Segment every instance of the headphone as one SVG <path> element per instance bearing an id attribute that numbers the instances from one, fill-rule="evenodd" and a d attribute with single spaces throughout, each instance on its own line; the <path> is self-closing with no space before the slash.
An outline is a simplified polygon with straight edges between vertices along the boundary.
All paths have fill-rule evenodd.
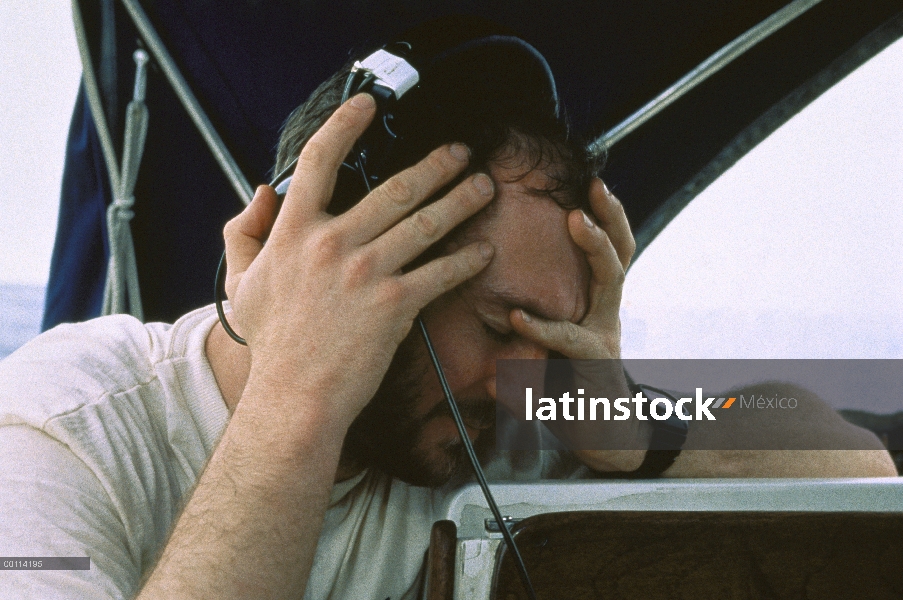
<path id="1" fill-rule="evenodd" d="M 559 112 L 557 92 L 550 68 L 540 53 L 518 37 L 501 32 L 499 26 L 471 17 L 445 17 L 410 30 L 400 40 L 387 44 L 361 60 L 354 62 L 346 79 L 341 102 L 366 91 L 376 99 L 377 111 L 372 124 L 360 138 L 340 169 L 329 213 L 341 215 L 377 185 L 444 143 L 467 140 L 467 125 L 472 122 L 504 121 L 514 114 L 519 119 L 558 119 Z M 297 159 L 275 177 L 272 184 L 278 194 L 286 193 Z"/>
<path id="2" fill-rule="evenodd" d="M 345 81 L 341 103 L 360 93 L 370 93 L 376 101 L 377 111 L 373 121 L 340 166 L 329 213 L 339 214 L 349 209 L 380 183 L 408 166 L 403 162 L 413 156 L 420 158 L 442 143 L 467 140 L 462 134 L 472 121 L 504 120 L 513 114 L 533 118 L 557 120 L 559 116 L 558 94 L 551 71 L 545 59 L 534 47 L 491 22 L 468 16 L 452 16 L 433 20 L 410 30 L 396 41 L 386 45 L 353 64 Z M 505 523 L 491 493 L 423 321 L 419 316 L 417 322 L 475 475 L 497 523 Z M 237 343 L 248 345 L 229 325 L 224 312 L 226 264 L 224 253 L 218 266 L 214 293 L 219 320 L 227 333 Z M 535 593 L 520 554 L 506 525 L 499 527 L 517 565 L 521 580 L 530 598 L 535 600 Z M 279 173 L 270 184 L 281 198 L 287 193 L 298 158 Z"/>

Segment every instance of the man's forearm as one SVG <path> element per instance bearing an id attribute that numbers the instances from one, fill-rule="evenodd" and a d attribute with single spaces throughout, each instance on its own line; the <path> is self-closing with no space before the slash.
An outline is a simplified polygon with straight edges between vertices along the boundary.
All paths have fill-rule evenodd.
<path id="1" fill-rule="evenodd" d="M 773 394 L 796 397 L 807 406 L 807 412 L 799 416 L 776 419 L 766 411 L 744 413 L 744 419 L 735 421 L 729 429 L 709 427 L 706 421 L 692 421 L 684 448 L 673 465 L 662 475 L 666 477 L 693 478 L 732 477 L 884 477 L 897 475 L 893 460 L 874 434 L 846 421 L 833 409 L 813 393 L 792 384 L 770 383 L 720 394 L 726 396 Z M 583 463 L 599 472 L 630 471 L 639 466 L 645 453 L 632 450 L 584 450 L 577 453 Z M 769 442 L 810 440 L 811 448 L 832 447 L 840 449 L 807 449 L 785 450 L 755 449 L 769 446 Z M 646 438 L 635 435 L 639 443 L 648 444 L 650 422 L 646 422 Z"/>
<path id="2" fill-rule="evenodd" d="M 223 437 L 175 527 L 171 537 L 139 596 L 141 600 L 156 598 L 298 598 L 303 595 L 337 467 L 346 426 L 305 409 L 304 399 L 252 377 Z"/>
<path id="3" fill-rule="evenodd" d="M 720 432 L 706 426 L 704 421 L 691 427 L 684 450 L 664 476 L 669 477 L 883 477 L 897 474 L 891 457 L 874 434 L 848 422 L 814 393 L 793 384 L 781 383 L 768 383 L 730 391 L 729 396 L 773 394 L 798 398 L 808 409 L 795 418 L 788 414 L 777 420 L 768 411 L 751 411 L 728 432 Z M 810 448 L 831 447 L 838 449 L 760 450 L 765 436 L 772 440 L 811 441 Z M 748 449 L 714 450 L 720 448 L 746 448 Z"/>
<path id="4" fill-rule="evenodd" d="M 831 477 L 891 477 L 897 475 L 892 459 L 886 450 L 742 450 L 738 451 L 712 450 L 686 450 L 662 476 L 680 478 L 705 477 L 745 477 L 749 478 L 764 477 L 826 478 Z"/>

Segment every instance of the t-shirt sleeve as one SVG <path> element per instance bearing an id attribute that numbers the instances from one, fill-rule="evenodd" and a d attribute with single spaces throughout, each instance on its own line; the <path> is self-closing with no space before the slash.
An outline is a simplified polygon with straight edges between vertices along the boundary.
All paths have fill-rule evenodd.
<path id="1" fill-rule="evenodd" d="M 123 524 L 106 491 L 92 471 L 62 443 L 38 429 L 24 425 L 0 425 L 0 557 L 90 557 L 90 570 L 5 570 L 0 573 L 0 598 L 40 599 L 77 598 L 85 600 L 131 598 L 136 594 L 141 575 L 138 561 L 130 553 Z"/>

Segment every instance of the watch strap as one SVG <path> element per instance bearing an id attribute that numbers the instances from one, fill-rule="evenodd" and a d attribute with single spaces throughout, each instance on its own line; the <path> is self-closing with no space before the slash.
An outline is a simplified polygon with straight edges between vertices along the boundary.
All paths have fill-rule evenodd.
<path id="1" fill-rule="evenodd" d="M 652 433 L 649 446 L 644 459 L 640 466 L 635 470 L 621 474 L 622 478 L 631 479 L 658 478 L 662 473 L 672 466 L 679 455 L 686 440 L 688 431 L 688 421 L 678 418 L 677 411 L 677 399 L 671 394 L 663 390 L 643 384 L 631 384 L 630 389 L 633 394 L 642 393 L 650 402 L 657 398 L 666 398 L 672 405 L 672 412 L 668 419 L 662 420 L 654 420 L 651 416 L 647 415 L 652 427 Z"/>

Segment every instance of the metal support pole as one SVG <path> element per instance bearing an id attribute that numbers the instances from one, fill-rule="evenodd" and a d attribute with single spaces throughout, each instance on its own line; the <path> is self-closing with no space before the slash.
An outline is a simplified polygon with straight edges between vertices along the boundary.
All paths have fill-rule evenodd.
<path id="1" fill-rule="evenodd" d="M 795 0 L 789 4 L 727 44 L 645 105 L 591 143 L 588 149 L 595 154 L 600 154 L 632 132 L 691 90 L 763 40 L 817 4 L 822 0 Z"/>

